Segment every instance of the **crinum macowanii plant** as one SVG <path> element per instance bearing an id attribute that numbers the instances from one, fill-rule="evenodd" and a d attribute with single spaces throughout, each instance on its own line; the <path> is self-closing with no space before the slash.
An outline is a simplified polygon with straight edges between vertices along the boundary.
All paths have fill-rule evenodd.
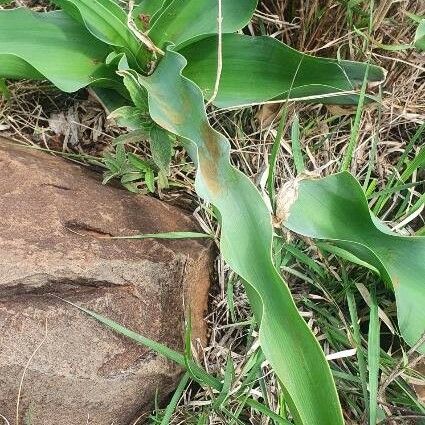
<path id="1" fill-rule="evenodd" d="M 61 10 L 43 13 L 35 13 L 24 8 L 0 11 L 0 77 L 11 79 L 47 79 L 62 91 L 71 92 L 90 86 L 116 121 L 134 134 L 144 134 L 153 141 L 154 158 L 161 158 L 158 167 L 166 167 L 171 159 L 172 134 L 183 145 L 197 167 L 195 187 L 200 197 L 214 205 L 221 225 L 220 249 L 222 257 L 243 280 L 258 326 L 262 351 L 279 379 L 295 423 L 306 425 L 342 425 L 343 419 L 334 382 L 322 349 L 296 307 L 288 287 L 273 264 L 271 252 L 273 233 L 271 212 L 257 189 L 245 175 L 231 165 L 229 157 L 230 145 L 225 137 L 210 126 L 205 110 L 205 102 L 220 108 L 236 108 L 268 102 L 295 100 L 326 103 L 357 104 L 359 97 L 357 90 L 366 80 L 370 85 L 382 83 L 385 73 L 380 67 L 348 61 L 313 57 L 299 52 L 271 37 L 245 35 L 240 31 L 250 22 L 258 0 L 143 0 L 134 5 L 112 0 L 53 0 Z M 315 237 L 338 238 L 301 229 L 292 210 L 287 227 Z M 416 329 L 407 341 L 417 336 Z"/>

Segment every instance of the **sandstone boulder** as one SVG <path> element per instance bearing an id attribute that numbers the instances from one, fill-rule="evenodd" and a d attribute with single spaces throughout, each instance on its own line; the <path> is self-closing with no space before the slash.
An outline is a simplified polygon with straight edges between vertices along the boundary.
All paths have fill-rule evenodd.
<path id="1" fill-rule="evenodd" d="M 12 424 L 16 424 L 16 409 L 21 378 L 22 382 L 19 401 L 19 424 L 44 425 L 129 425 L 141 412 L 147 415 L 153 404 L 157 390 L 160 398 L 166 397 L 178 382 L 181 371 L 176 366 L 153 352 L 118 335 L 59 299 L 55 295 L 100 313 L 145 336 L 178 350 L 183 349 L 184 313 L 191 310 L 194 337 L 205 339 L 206 329 L 204 321 L 212 262 L 211 243 L 198 240 L 107 240 L 108 236 L 175 231 L 193 231 L 199 229 L 187 213 L 151 197 L 137 196 L 120 189 L 101 185 L 98 177 L 83 167 L 26 147 L 21 147 L 0 139 L 0 413 Z"/>

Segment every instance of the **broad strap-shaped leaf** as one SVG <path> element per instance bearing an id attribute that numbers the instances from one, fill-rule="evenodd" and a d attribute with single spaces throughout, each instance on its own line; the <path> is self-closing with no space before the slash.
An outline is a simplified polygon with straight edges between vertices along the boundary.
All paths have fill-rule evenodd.
<path id="1" fill-rule="evenodd" d="M 298 197 L 289 210 L 290 215 L 284 225 L 291 230 L 311 238 L 332 240 L 340 247 L 352 253 L 361 260 L 367 262 L 378 270 L 383 280 L 394 290 L 396 299 L 400 332 L 407 343 L 412 346 L 421 338 L 425 331 L 425 237 L 403 237 L 392 232 L 371 214 L 363 190 L 355 178 L 346 171 L 320 179 L 309 179 L 298 181 Z M 418 350 L 425 354 L 425 344 Z"/>
<path id="2" fill-rule="evenodd" d="M 112 85 L 116 78 L 113 72 L 104 65 L 104 61 L 109 52 L 108 47 L 96 39 L 85 29 L 64 13 L 60 11 L 45 13 L 35 13 L 20 7 L 19 9 L 5 10 L 0 11 L 0 76 L 13 79 L 48 79 L 61 90 L 67 92 L 72 92 L 93 83 Z"/>
<path id="3" fill-rule="evenodd" d="M 19 57 L 14 55 L 4 54 L 0 54 L 0 75 L 2 78 L 19 79 L 23 79 L 40 80 L 44 79 L 43 75 L 27 62 Z M 1 50 L 1 28 L 0 30 L 0 52 Z M 0 25 L 1 23 L 1 11 L 0 13 Z"/>
<path id="4" fill-rule="evenodd" d="M 121 48 L 126 52 L 129 60 L 134 63 L 143 68 L 147 60 L 147 55 L 146 50 L 142 44 L 130 29 L 127 22 L 127 14 L 119 5 L 116 1 L 112 0 L 50 0 L 63 9 L 67 14 L 71 16 L 83 25 L 99 40 L 109 45 Z"/>
<path id="5" fill-rule="evenodd" d="M 275 100 L 319 98 L 321 102 L 344 103 L 357 103 L 358 96 L 354 95 L 339 96 L 345 92 L 352 93 L 361 86 L 366 73 L 367 65 L 355 62 L 313 57 L 299 52 L 273 38 L 264 36 L 254 37 L 237 34 L 224 34 L 223 39 L 222 56 L 223 66 L 218 94 L 214 101 L 215 105 L 221 108 L 249 105 Z M 217 36 L 212 36 L 191 44 L 178 51 L 189 61 L 183 75 L 193 81 L 201 88 L 206 99 L 211 97 L 215 85 L 217 69 Z M 370 64 L 368 72 L 368 83 L 378 84 L 385 79 L 384 69 Z"/>
<path id="6" fill-rule="evenodd" d="M 173 42 L 176 46 L 186 44 L 192 41 L 212 34 L 216 34 L 218 26 L 217 20 L 218 16 L 218 0 L 173 0 L 165 3 L 165 6 L 155 19 L 148 33 L 150 38 L 161 48 L 168 42 Z M 222 0 L 222 33 L 234 33 L 248 24 L 256 7 L 258 0 Z M 215 48 L 217 51 L 217 42 Z"/>
<path id="7" fill-rule="evenodd" d="M 168 50 L 151 77 L 139 77 L 141 84 L 147 89 L 151 116 L 157 124 L 181 138 L 192 158 L 197 165 L 196 186 L 197 193 L 217 208 L 221 218 L 221 252 L 224 259 L 245 282 L 245 287 L 259 325 L 259 333 L 262 350 L 282 383 L 288 396 L 288 402 L 297 424 L 313 425 L 342 425 L 343 421 L 337 394 L 330 370 L 319 344 L 298 312 L 287 285 L 274 267 L 271 256 L 272 234 L 271 217 L 261 195 L 247 177 L 230 164 L 229 155 L 230 145 L 225 137 L 209 126 L 200 89 L 191 81 L 180 74 L 186 63 L 183 56 L 173 51 Z"/>

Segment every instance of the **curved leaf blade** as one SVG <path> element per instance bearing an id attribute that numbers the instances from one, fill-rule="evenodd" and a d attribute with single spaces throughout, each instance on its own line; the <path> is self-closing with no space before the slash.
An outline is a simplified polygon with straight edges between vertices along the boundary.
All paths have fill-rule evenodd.
<path id="1" fill-rule="evenodd" d="M 244 279 L 247 293 L 260 327 L 259 332 L 262 349 L 285 389 L 292 412 L 297 424 L 342 425 L 343 420 L 334 383 L 322 350 L 305 322 L 299 314 L 287 286 L 273 265 L 271 254 L 272 236 L 271 217 L 260 194 L 247 177 L 230 164 L 229 155 L 230 144 L 225 137 L 211 128 L 207 119 L 200 89 L 192 82 L 180 74 L 187 61 L 176 52 L 168 50 L 151 77 L 139 77 L 140 83 L 148 90 L 150 114 L 156 123 L 184 140 L 189 153 L 198 166 L 196 181 L 197 193 L 216 206 L 220 213 L 222 226 L 221 243 L 221 253 L 229 265 Z"/>
<path id="2" fill-rule="evenodd" d="M 45 77 L 27 62 L 21 58 L 13 54 L 0 54 L 0 74 L 3 78 L 18 79 L 22 79 L 41 80 Z M 1 21 L 1 13 L 0 15 L 0 23 Z M 0 32 L 0 38 L 1 36 L 1 30 Z"/>
<path id="3" fill-rule="evenodd" d="M 0 10 L 0 75 L 5 78 L 18 79 L 22 78 L 39 79 L 46 78 L 64 92 L 73 92 L 90 84 L 102 82 L 111 84 L 116 77 L 103 63 L 109 52 L 108 47 L 97 40 L 87 31 L 62 12 L 35 13 L 25 9 Z"/>
<path id="4" fill-rule="evenodd" d="M 126 47 L 136 42 L 134 37 L 127 27 L 127 16 L 123 9 L 113 0 L 50 0 L 75 19 L 83 23 L 92 34 L 101 41 L 107 44 L 122 47 Z"/>
<path id="5" fill-rule="evenodd" d="M 60 7 L 70 16 L 77 20 L 80 24 L 85 26 L 90 33 L 99 40 L 106 44 L 122 48 L 127 54 L 132 61 L 143 68 L 147 60 L 147 52 L 144 46 L 138 40 L 129 27 L 127 21 L 127 14 L 119 5 L 116 1 L 112 0 L 50 0 Z"/>
<path id="6" fill-rule="evenodd" d="M 205 36 L 217 33 L 218 0 L 174 0 L 167 4 L 158 17 L 155 17 L 155 21 L 149 32 L 149 36 L 159 47 L 163 47 L 166 42 L 171 42 L 177 45 L 183 45 Z M 256 7 L 258 0 L 222 0 L 222 30 L 223 34 L 236 32 L 248 24 Z M 214 49 L 217 50 L 217 42 Z"/>
<path id="7" fill-rule="evenodd" d="M 363 190 L 355 178 L 347 171 L 316 180 L 301 180 L 298 185 L 298 197 L 289 210 L 290 214 L 284 225 L 292 231 L 311 238 L 332 240 L 339 246 L 352 253 L 378 270 L 384 282 L 394 290 L 396 299 L 400 332 L 407 343 L 413 347 L 425 332 L 425 237 L 404 237 L 390 231 L 371 214 Z M 425 343 L 417 350 L 425 354 Z"/>
<path id="8" fill-rule="evenodd" d="M 256 104 L 274 100 L 294 99 L 301 98 L 314 98 L 334 103 L 357 103 L 358 96 L 352 94 L 361 86 L 365 76 L 367 64 L 314 57 L 299 52 L 273 38 L 264 36 L 254 37 L 237 34 L 224 34 L 223 39 L 222 55 L 223 65 L 218 93 L 213 104 L 223 108 Z M 182 73 L 197 84 L 201 89 L 206 99 L 211 98 L 216 80 L 217 60 L 217 38 L 213 36 L 196 42 L 179 50 L 189 63 Z M 368 73 L 369 83 L 378 84 L 386 77 L 382 68 L 370 65 Z M 349 95 L 342 95 L 348 91 Z"/>

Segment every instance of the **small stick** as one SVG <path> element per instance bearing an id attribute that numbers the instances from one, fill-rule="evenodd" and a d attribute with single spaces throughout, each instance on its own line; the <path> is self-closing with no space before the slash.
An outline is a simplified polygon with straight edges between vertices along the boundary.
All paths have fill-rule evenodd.
<path id="1" fill-rule="evenodd" d="M 153 43 L 151 39 L 144 33 L 139 30 L 136 26 L 134 22 L 132 17 L 132 13 L 134 6 L 134 0 L 129 1 L 129 12 L 127 16 L 127 24 L 132 33 L 136 36 L 136 38 L 140 41 L 151 51 L 159 54 L 163 56 L 165 53 Z"/>

